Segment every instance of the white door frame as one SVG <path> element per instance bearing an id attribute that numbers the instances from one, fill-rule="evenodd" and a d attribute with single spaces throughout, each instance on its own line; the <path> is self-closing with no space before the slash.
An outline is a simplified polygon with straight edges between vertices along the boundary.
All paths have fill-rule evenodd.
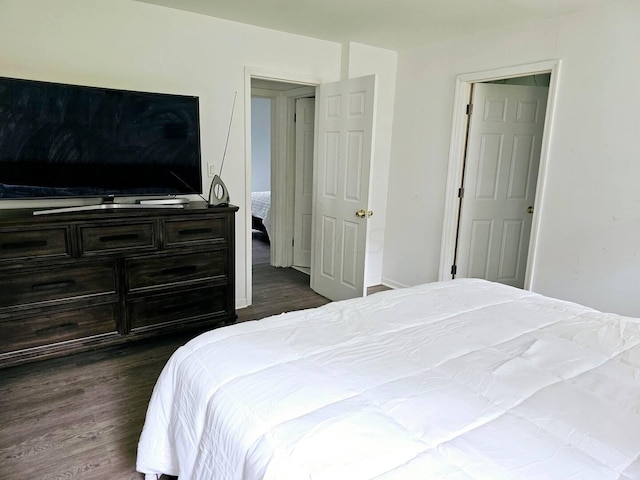
<path id="1" fill-rule="evenodd" d="M 245 135 L 245 208 L 244 217 L 240 217 L 244 222 L 245 243 L 244 247 L 245 269 L 245 286 L 247 307 L 252 304 L 252 244 L 251 227 L 252 223 L 251 214 L 251 101 L 252 92 L 251 83 L 252 78 L 311 86 L 316 87 L 326 79 L 287 72 L 276 71 L 255 67 L 244 67 L 244 107 L 245 123 L 244 127 Z M 279 185 L 273 189 L 272 202 L 285 202 L 285 198 L 278 198 L 278 190 L 283 191 L 287 173 L 277 168 L 271 170 L 272 181 Z M 283 145 L 283 149 L 287 148 Z"/>
<path id="2" fill-rule="evenodd" d="M 295 121 L 292 126 L 292 130 L 291 155 L 295 165 L 295 173 L 293 195 L 293 230 L 291 238 L 291 256 L 291 267 L 309 275 L 311 270 L 311 232 L 309 231 L 308 244 L 304 244 L 305 235 L 304 218 L 313 217 L 312 213 L 313 197 L 313 163 L 315 152 L 315 97 L 292 97 L 292 108 Z M 310 132 L 312 136 L 311 152 L 308 152 L 309 141 L 308 135 Z M 305 190 L 305 182 L 311 181 L 311 185 L 306 185 L 310 190 Z M 314 114 L 312 119 L 308 116 L 310 109 Z M 312 229 L 312 222 L 307 226 Z M 307 178 L 310 173 L 312 178 Z M 308 153 L 312 155 L 309 159 Z"/>
<path id="3" fill-rule="evenodd" d="M 292 242 L 293 238 L 294 196 L 290 186 L 296 181 L 293 176 L 292 163 L 295 158 L 295 132 L 295 124 L 294 120 L 296 99 L 315 94 L 315 87 L 301 86 L 292 83 L 297 87 L 283 91 L 271 90 L 251 86 L 252 97 L 267 98 L 271 99 L 271 113 L 270 117 L 271 137 L 270 166 L 270 186 L 272 204 L 275 207 L 270 209 L 270 264 L 277 267 L 289 267 L 293 265 L 293 251 Z"/>
<path id="4" fill-rule="evenodd" d="M 525 278 L 524 288 L 529 290 L 533 281 L 540 219 L 544 208 L 546 175 L 550 144 L 553 128 L 561 62 L 559 59 L 540 62 L 460 75 L 456 78 L 456 83 L 447 179 L 440 261 L 439 280 L 451 279 L 451 269 L 455 253 L 457 222 L 459 211 L 459 199 L 457 194 L 463 171 L 467 126 L 466 106 L 469 102 L 472 84 L 507 78 L 526 76 L 544 73 L 550 73 L 549 93 L 546 111 L 535 200 L 536 207 L 533 215 Z"/>
<path id="5" fill-rule="evenodd" d="M 282 130 L 280 138 L 284 146 L 284 153 L 276 158 L 275 175 L 281 175 L 280 188 L 284 185 L 287 196 L 281 198 L 278 212 L 284 212 L 285 218 L 277 222 L 280 229 L 280 239 L 276 244 L 274 260 L 278 263 L 273 263 L 274 266 L 285 267 L 293 267 L 293 246 L 295 222 L 294 206 L 295 202 L 296 139 L 295 130 L 296 99 L 316 95 L 316 87 L 304 86 L 297 85 L 297 88 L 284 91 L 281 96 L 283 107 L 284 117 L 281 121 Z"/>

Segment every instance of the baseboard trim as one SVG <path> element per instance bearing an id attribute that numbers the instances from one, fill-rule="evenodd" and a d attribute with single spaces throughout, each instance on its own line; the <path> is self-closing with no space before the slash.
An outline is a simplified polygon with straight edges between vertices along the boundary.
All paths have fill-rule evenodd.
<path id="1" fill-rule="evenodd" d="M 408 288 L 410 286 L 399 282 L 397 282 L 393 280 L 387 278 L 383 278 L 381 283 L 386 286 L 392 289 Z"/>

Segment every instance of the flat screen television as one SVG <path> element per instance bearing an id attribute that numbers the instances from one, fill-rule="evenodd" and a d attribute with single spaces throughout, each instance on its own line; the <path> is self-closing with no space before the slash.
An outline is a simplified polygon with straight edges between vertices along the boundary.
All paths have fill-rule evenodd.
<path id="1" fill-rule="evenodd" d="M 0 77 L 0 199 L 78 197 L 161 196 L 202 193 L 202 180 L 198 97 L 111 89 Z"/>

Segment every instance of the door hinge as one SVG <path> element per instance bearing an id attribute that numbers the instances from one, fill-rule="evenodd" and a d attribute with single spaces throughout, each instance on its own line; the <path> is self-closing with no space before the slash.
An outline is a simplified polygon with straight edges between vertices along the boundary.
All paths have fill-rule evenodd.
<path id="1" fill-rule="evenodd" d="M 295 239 L 292 239 L 292 247 L 294 247 L 295 241 Z"/>
<path id="2" fill-rule="evenodd" d="M 466 105 L 466 115 L 471 115 L 473 110 L 473 104 L 470 103 Z"/>
<path id="3" fill-rule="evenodd" d="M 458 198 L 463 198 L 464 194 L 464 187 L 463 189 L 462 187 L 458 189 L 458 195 L 457 193 Z"/>
<path id="4" fill-rule="evenodd" d="M 293 118 L 294 123 L 297 122 L 297 115 L 298 114 L 294 113 L 294 120 Z"/>
<path id="5" fill-rule="evenodd" d="M 451 275 L 455 275 L 457 272 L 457 267 L 456 265 L 452 265 L 451 268 Z"/>

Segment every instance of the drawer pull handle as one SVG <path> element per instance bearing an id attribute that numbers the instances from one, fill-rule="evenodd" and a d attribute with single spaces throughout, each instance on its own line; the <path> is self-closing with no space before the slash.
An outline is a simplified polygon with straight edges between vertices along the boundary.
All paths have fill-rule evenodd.
<path id="1" fill-rule="evenodd" d="M 45 335 L 54 332 L 67 331 L 76 330 L 78 327 L 78 323 L 67 323 L 59 325 L 43 328 L 35 331 L 37 335 Z"/>
<path id="2" fill-rule="evenodd" d="M 168 268 L 161 270 L 160 275 L 180 275 L 194 273 L 198 270 L 197 266 L 193 265 L 187 265 L 183 266 Z"/>
<path id="3" fill-rule="evenodd" d="M 102 242 L 125 241 L 123 240 L 134 240 L 138 238 L 140 236 L 137 234 L 118 234 L 120 235 L 116 235 L 102 236 L 98 238 Z"/>
<path id="4" fill-rule="evenodd" d="M 32 291 L 46 291 L 57 290 L 72 287 L 77 283 L 73 280 L 65 280 L 63 281 L 51 282 L 36 284 L 31 285 Z"/>
<path id="5" fill-rule="evenodd" d="M 13 249 L 11 250 L 22 249 L 29 249 L 39 247 L 47 247 L 47 240 L 39 240 L 37 241 L 33 241 L 15 242 L 5 243 L 0 245 L 0 249 L 4 250 L 8 250 Z"/>
<path id="6" fill-rule="evenodd" d="M 211 228 L 194 228 L 192 229 L 185 229 L 179 230 L 179 235 L 186 236 L 198 235 L 210 233 L 214 230 Z"/>

